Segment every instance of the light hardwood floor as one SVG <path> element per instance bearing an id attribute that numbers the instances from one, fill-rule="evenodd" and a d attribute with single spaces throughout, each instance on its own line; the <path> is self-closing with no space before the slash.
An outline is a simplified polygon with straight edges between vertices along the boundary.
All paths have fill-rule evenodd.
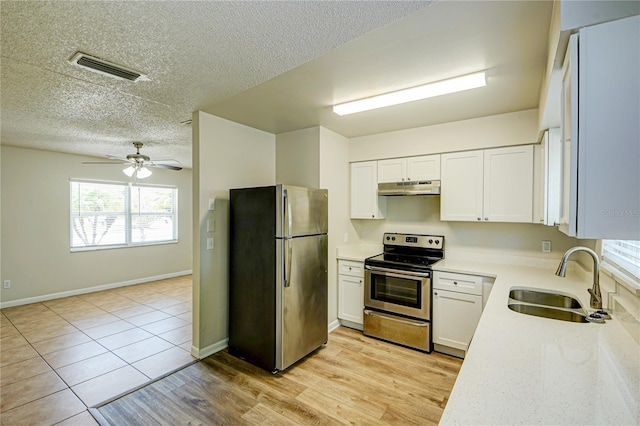
<path id="1" fill-rule="evenodd" d="M 328 344 L 284 372 L 273 375 L 222 351 L 165 378 L 99 408 L 99 412 L 112 425 L 184 424 L 263 425 L 322 425 L 345 424 L 380 425 L 422 425 L 438 423 L 462 363 L 460 359 L 437 353 L 426 354 L 364 336 L 361 332 L 341 327 L 330 334 Z"/>

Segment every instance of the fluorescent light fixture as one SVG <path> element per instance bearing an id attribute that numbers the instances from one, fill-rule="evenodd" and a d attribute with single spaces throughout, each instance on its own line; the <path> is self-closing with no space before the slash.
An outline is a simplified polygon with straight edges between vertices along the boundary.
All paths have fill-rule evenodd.
<path id="1" fill-rule="evenodd" d="M 414 101 L 428 98 L 486 86 L 486 76 L 484 71 L 476 73 L 444 80 L 415 87 L 368 98 L 336 105 L 333 108 L 334 113 L 342 116 L 350 114 Z"/>

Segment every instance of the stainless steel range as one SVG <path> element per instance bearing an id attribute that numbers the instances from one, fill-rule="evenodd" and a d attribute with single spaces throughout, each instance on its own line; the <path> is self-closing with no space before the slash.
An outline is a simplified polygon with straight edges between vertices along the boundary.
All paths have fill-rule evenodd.
<path id="1" fill-rule="evenodd" d="M 444 236 L 385 233 L 383 237 L 384 250 L 382 254 L 365 259 L 364 334 L 424 351 L 430 352 L 432 347 L 431 334 L 431 265 L 444 258 Z"/>

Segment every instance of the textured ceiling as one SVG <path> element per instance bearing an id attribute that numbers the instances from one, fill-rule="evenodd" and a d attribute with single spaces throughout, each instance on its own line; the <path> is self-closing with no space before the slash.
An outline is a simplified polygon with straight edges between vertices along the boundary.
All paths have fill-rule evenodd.
<path id="1" fill-rule="evenodd" d="M 324 1 L 165 1 L 4 1 L 0 2 L 1 40 L 1 144 L 100 156 L 107 154 L 122 156 L 132 152 L 131 141 L 145 142 L 144 153 L 154 158 L 174 158 L 191 167 L 191 127 L 178 124 L 199 109 L 273 133 L 321 125 L 348 137 L 537 107 L 552 2 L 492 2 Z M 488 69 L 489 88 L 341 118 L 330 112 L 330 104 L 477 70 Z M 150 81 L 130 83 L 99 75 L 68 64 L 68 59 L 78 50 L 148 74 Z"/>

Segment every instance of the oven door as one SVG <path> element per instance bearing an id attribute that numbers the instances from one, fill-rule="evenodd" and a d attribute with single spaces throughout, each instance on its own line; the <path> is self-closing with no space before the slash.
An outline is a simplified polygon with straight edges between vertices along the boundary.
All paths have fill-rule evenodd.
<path id="1" fill-rule="evenodd" d="M 422 273 L 390 269 L 372 266 L 365 266 L 365 307 L 381 310 L 424 320 L 430 320 L 430 272 Z"/>

